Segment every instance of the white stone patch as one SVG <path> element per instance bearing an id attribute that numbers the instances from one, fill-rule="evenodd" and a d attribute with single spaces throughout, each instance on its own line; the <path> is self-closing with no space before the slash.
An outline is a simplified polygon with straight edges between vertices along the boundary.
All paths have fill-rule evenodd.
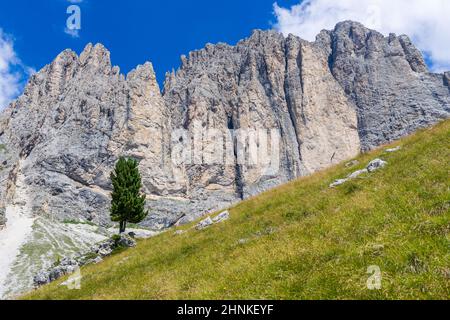
<path id="1" fill-rule="evenodd" d="M 329 187 L 332 188 L 342 185 L 351 180 L 355 179 L 361 175 L 371 172 L 373 172 L 383 168 L 388 164 L 387 162 L 380 159 L 376 159 L 372 161 L 371 161 L 365 169 L 359 170 L 354 172 L 347 176 L 347 178 L 343 179 L 338 179 L 333 182 Z"/>
<path id="2" fill-rule="evenodd" d="M 393 153 L 401 150 L 402 148 L 403 147 L 399 146 L 395 148 L 386 149 L 385 152 L 389 153 Z"/>
<path id="3" fill-rule="evenodd" d="M 19 253 L 21 247 L 26 241 L 32 230 L 34 219 L 24 214 L 19 213 L 16 207 L 10 205 L 6 210 L 6 215 L 7 219 L 6 228 L 0 231 L 0 299 L 3 299 L 7 288 L 7 279 L 15 260 Z"/>

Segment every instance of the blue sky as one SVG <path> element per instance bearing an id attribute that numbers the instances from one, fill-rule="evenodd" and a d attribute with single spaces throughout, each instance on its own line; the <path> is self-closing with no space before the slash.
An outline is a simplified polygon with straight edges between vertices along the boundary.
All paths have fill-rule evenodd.
<path id="1" fill-rule="evenodd" d="M 53 60 L 58 53 L 69 47 L 79 53 L 88 42 L 102 42 L 111 52 L 113 64 L 118 65 L 124 73 L 148 60 L 153 63 L 160 83 L 164 80 L 164 73 L 179 66 L 180 56 L 192 50 L 201 48 L 207 43 L 226 42 L 232 44 L 249 35 L 252 29 L 269 29 L 276 20 L 273 11 L 274 0 L 228 0 L 224 1 L 202 0 L 177 0 L 155 1 L 133 0 L 122 1 L 100 0 L 83 0 L 78 4 L 81 9 L 81 29 L 78 39 L 63 32 L 69 15 L 65 12 L 70 4 L 68 0 L 13 0 L 0 2 L 0 27 L 4 33 L 11 35 L 14 41 L 14 49 L 23 64 L 38 70 Z M 298 0 L 278 0 L 279 5 L 287 7 L 299 2 Z"/>
<path id="2" fill-rule="evenodd" d="M 158 80 L 161 85 L 166 72 L 179 67 L 181 55 L 203 47 L 207 43 L 225 42 L 231 44 L 250 35 L 253 29 L 275 29 L 285 34 L 293 33 L 307 40 L 313 40 L 322 29 L 332 29 L 336 23 L 348 19 L 358 21 L 387 35 L 391 32 L 408 35 L 424 54 L 432 71 L 439 72 L 450 70 L 450 24 L 450 0 L 278 0 L 274 7 L 275 0 L 165 0 L 159 1 L 141 0 L 0 0 L 0 110 L 20 94 L 29 75 L 49 63 L 64 49 L 70 48 L 80 53 L 87 43 L 101 42 L 111 51 L 112 63 L 119 66 L 124 74 L 145 61 L 151 61 L 154 65 Z M 66 33 L 67 8 L 74 3 L 81 9 L 81 29 L 77 38 Z"/>

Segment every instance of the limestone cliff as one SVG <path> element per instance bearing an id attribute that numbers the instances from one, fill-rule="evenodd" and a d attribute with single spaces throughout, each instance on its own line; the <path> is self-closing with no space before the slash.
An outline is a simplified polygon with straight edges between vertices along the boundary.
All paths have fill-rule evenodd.
<path id="1" fill-rule="evenodd" d="M 80 218 L 107 225 L 110 187 L 108 176 L 119 156 L 132 156 L 139 160 L 151 214 L 145 224 L 155 228 L 166 228 L 182 218 L 186 221 L 295 178 L 315 172 L 448 117 L 450 113 L 450 75 L 429 73 L 420 53 L 406 36 L 384 36 L 357 23 L 348 21 L 338 24 L 334 30 L 321 32 L 313 44 L 291 35 L 287 37 L 273 31 L 256 31 L 247 39 L 234 46 L 224 44 L 210 45 L 183 58 L 181 67 L 168 75 L 161 94 L 151 63 L 146 63 L 124 76 L 111 64 L 109 53 L 102 45 L 88 45 L 79 56 L 68 49 L 31 78 L 23 94 L 0 114 L 0 170 L 0 224 L 4 223 L 4 212 L 18 212 L 30 215 L 45 215 L 59 220 Z M 207 161 L 217 147 L 226 151 L 213 161 Z M 180 152 L 194 161 L 178 162 L 174 159 Z M 260 152 L 266 144 L 270 149 Z M 271 155 L 275 162 L 266 159 Z"/>

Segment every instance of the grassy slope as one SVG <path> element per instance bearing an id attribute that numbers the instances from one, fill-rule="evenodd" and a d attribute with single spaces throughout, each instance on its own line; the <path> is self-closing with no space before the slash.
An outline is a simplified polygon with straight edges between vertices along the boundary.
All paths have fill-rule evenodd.
<path id="1" fill-rule="evenodd" d="M 394 144 L 404 146 L 398 153 L 387 154 L 381 149 L 359 157 L 360 165 L 349 169 L 342 165 L 291 183 L 244 202 L 231 209 L 231 220 L 202 231 L 190 230 L 182 235 L 174 235 L 172 231 L 139 243 L 138 247 L 118 254 L 100 264 L 83 268 L 82 290 L 69 290 L 58 281 L 29 294 L 24 298 L 35 299 L 243 299 L 412 299 L 427 298 L 450 299 L 450 207 L 449 172 L 450 120 Z M 366 175 L 335 189 L 327 187 L 334 180 L 363 167 L 377 156 L 389 161 L 388 168 Z M 371 265 L 378 265 L 382 271 L 382 289 L 373 291 L 366 289 L 367 269 Z"/>

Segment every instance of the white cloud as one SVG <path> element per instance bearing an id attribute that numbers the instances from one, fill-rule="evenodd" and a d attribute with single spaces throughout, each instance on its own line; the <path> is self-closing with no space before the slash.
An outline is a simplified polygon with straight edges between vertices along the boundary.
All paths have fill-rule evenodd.
<path id="1" fill-rule="evenodd" d="M 14 99 L 20 94 L 24 86 L 24 82 L 35 70 L 24 65 L 17 56 L 14 50 L 12 38 L 4 33 L 0 27 L 0 111 L 4 108 Z"/>
<path id="2" fill-rule="evenodd" d="M 322 29 L 333 29 L 338 22 L 346 20 L 353 20 L 363 23 L 366 27 L 377 30 L 387 35 L 391 32 L 410 36 L 419 49 L 426 54 L 431 62 L 433 71 L 450 70 L 450 1 L 446 0 L 305 0 L 289 9 L 279 7 L 275 2 L 274 7 L 277 23 L 274 27 L 286 35 L 290 33 L 297 35 L 306 40 L 312 41 Z"/>
<path id="3" fill-rule="evenodd" d="M 12 70 L 14 66 L 19 64 L 19 61 L 14 51 L 11 39 L 5 35 L 0 28 L 0 109 L 4 108 L 19 92 L 20 88 L 20 74 Z"/>
<path id="4" fill-rule="evenodd" d="M 73 4 L 67 7 L 66 13 L 70 15 L 67 19 L 66 23 L 66 27 L 64 28 L 64 32 L 73 38 L 79 38 L 80 36 L 81 24 L 81 10 L 78 4 L 82 4 L 83 0 L 68 0 L 69 3 Z"/>

